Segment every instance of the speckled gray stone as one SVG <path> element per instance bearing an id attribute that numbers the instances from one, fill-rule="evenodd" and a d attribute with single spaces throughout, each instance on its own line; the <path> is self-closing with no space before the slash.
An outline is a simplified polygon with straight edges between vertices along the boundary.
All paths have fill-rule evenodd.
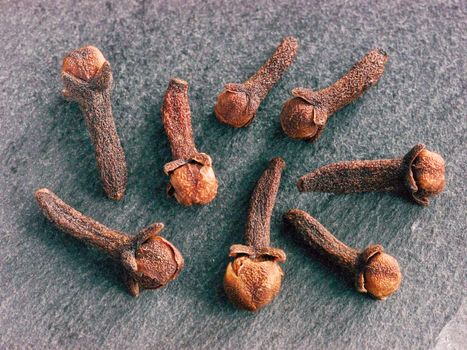
<path id="1" fill-rule="evenodd" d="M 110 348 L 219 349 L 354 349 L 358 348 L 395 349 L 460 348 L 465 344 L 466 236 L 466 104 L 467 10 L 466 1 L 392 2 L 356 1 L 280 1 L 276 3 L 259 0 L 242 4 L 230 1 L 173 1 L 169 4 L 131 1 L 121 2 L 71 1 L 49 2 L 7 1 L 0 4 L 0 123 L 0 348 L 95 349 Z M 117 269 L 109 259 L 55 229 L 41 214 L 32 196 L 38 187 L 48 187 L 74 207 L 113 228 L 133 233 L 155 220 L 167 223 L 164 233 L 185 255 L 186 267 L 178 279 L 159 291 L 146 291 L 137 300 L 126 294 Z M 235 310 L 227 301 L 221 285 L 230 244 L 241 242 L 249 197 L 260 174 L 273 156 L 282 156 L 287 163 L 271 223 L 271 244 L 284 249 L 288 255 L 282 292 L 271 305 L 255 314 Z M 421 141 L 447 160 L 447 189 L 425 209 L 392 194 L 363 194 L 347 195 L 299 194 L 294 183 L 300 175 L 328 162 L 357 158 L 368 159 L 401 155 Z M 98 178 L 93 151 L 79 108 L 61 98 L 60 64 L 65 53 L 88 42 L 100 48 L 114 69 L 113 105 L 116 122 L 128 160 L 129 180 L 126 198 L 118 203 L 106 199 Z M 400 291 L 383 303 L 358 294 L 341 276 L 315 260 L 282 230 L 281 213 L 294 207 L 308 211 L 345 242 L 357 247 L 379 242 L 399 260 L 405 277 Z M 183 208 L 164 194 L 167 181 L 161 167 L 171 159 L 159 112 L 164 92 L 171 75 L 188 80 L 194 131 L 198 148 L 212 156 L 221 187 L 217 198 L 209 207 Z M 320 140 L 313 145 L 285 138 L 279 126 L 280 108 L 294 86 L 324 87 L 336 80 L 372 47 L 383 47 L 391 57 L 381 81 L 355 103 L 334 114 Z M 238 131 L 220 124 L 213 115 L 213 106 L 224 82 L 243 81 L 262 64 L 286 34 L 298 37 L 300 44 L 297 60 L 281 81 L 264 100 L 252 125 Z"/>

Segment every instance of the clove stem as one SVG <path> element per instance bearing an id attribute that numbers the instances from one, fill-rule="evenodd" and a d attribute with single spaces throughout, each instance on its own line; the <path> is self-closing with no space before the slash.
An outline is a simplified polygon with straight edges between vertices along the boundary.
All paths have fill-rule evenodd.
<path id="1" fill-rule="evenodd" d="M 367 160 L 347 161 L 331 164 L 321 167 L 314 171 L 301 177 L 297 184 L 298 187 L 301 192 L 308 192 L 312 191 L 319 192 L 348 193 L 359 192 L 382 191 L 392 191 L 396 192 L 401 191 L 404 187 L 403 180 L 404 174 L 404 170 L 402 166 L 403 159 L 386 159 L 384 160 Z"/>
<path id="2" fill-rule="evenodd" d="M 77 239 L 81 240 L 100 249 L 115 259 L 119 259 L 123 249 L 129 247 L 131 243 L 131 237 L 123 233 L 113 230 L 86 216 L 65 203 L 56 195 L 47 189 L 41 189 L 36 192 L 36 199 L 43 212 L 51 222 L 60 229 Z"/>
<path id="3" fill-rule="evenodd" d="M 315 92 L 315 99 L 321 102 L 322 106 L 325 107 L 329 116 L 360 97 L 369 87 L 377 83 L 384 72 L 384 67 L 388 59 L 387 53 L 383 50 L 378 48 L 371 51 L 367 54 L 350 69 L 346 74 L 333 84 L 328 87 Z"/>
<path id="4" fill-rule="evenodd" d="M 268 248 L 270 245 L 270 221 L 280 183 L 282 170 L 285 168 L 285 162 L 280 158 L 273 158 L 270 163 L 268 168 L 264 172 L 258 181 L 250 200 L 250 207 L 247 220 L 245 232 L 245 241 L 248 246 L 252 246 L 257 250 Z"/>
<path id="5" fill-rule="evenodd" d="M 264 99 L 268 93 L 281 78 L 284 73 L 292 63 L 296 54 L 298 46 L 298 40 L 292 37 L 286 37 L 280 43 L 273 54 L 260 68 L 257 72 L 244 82 L 244 85 L 253 92 L 260 101 Z"/>
<path id="6" fill-rule="evenodd" d="M 174 160 L 181 159 L 189 159 L 197 152 L 193 136 L 191 118 L 191 114 L 188 96 L 188 83 L 182 79 L 176 78 L 172 78 L 169 83 L 164 99 L 162 110 L 162 119 L 165 131 L 169 139 L 172 155 Z"/>
<path id="7" fill-rule="evenodd" d="M 298 209 L 293 209 L 284 214 L 284 219 L 286 223 L 293 226 L 300 234 L 300 238 L 315 251 L 319 253 L 324 258 L 348 272 L 353 274 L 358 261 L 359 254 L 357 250 L 351 248 L 339 240 L 326 229 L 320 222 L 310 215 Z"/>

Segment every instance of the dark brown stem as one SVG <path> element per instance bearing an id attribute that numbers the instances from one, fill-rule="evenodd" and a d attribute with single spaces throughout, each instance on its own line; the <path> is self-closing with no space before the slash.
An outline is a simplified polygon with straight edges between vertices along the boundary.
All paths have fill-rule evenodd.
<path id="1" fill-rule="evenodd" d="M 174 160 L 181 159 L 190 159 L 197 151 L 194 143 L 191 120 L 191 114 L 188 97 L 188 83 L 182 79 L 176 78 L 172 78 L 169 83 L 164 99 L 162 109 L 162 119 L 165 131 L 169 139 L 172 155 Z"/>
<path id="2" fill-rule="evenodd" d="M 418 204 L 427 205 L 430 197 L 439 194 L 445 188 L 445 164 L 443 158 L 439 155 L 426 149 L 425 145 L 417 144 L 403 158 L 382 160 L 357 160 L 334 163 L 323 166 L 301 177 L 296 184 L 300 192 L 321 192 L 344 193 L 383 191 L 389 191 L 397 193 L 405 193 Z"/>
<path id="3" fill-rule="evenodd" d="M 268 93 L 277 83 L 292 63 L 296 55 L 298 47 L 298 42 L 296 38 L 290 37 L 286 37 L 280 43 L 273 54 L 263 65 L 259 70 L 246 81 L 244 83 L 245 87 L 251 91 L 252 95 L 255 95 L 255 98 L 261 101 L 265 98 Z"/>
<path id="4" fill-rule="evenodd" d="M 230 83 L 225 85 L 224 91 L 220 93 L 214 110 L 217 118 L 221 122 L 236 128 L 244 127 L 250 124 L 255 116 L 261 102 L 272 88 L 281 78 L 285 72 L 292 63 L 296 55 L 298 47 L 298 40 L 292 37 L 286 37 L 281 42 L 274 53 L 256 73 L 243 83 Z"/>
<path id="5" fill-rule="evenodd" d="M 398 289 L 402 279 L 402 275 L 397 260 L 385 253 L 383 247 L 379 245 L 372 245 L 361 251 L 356 250 L 347 246 L 335 237 L 322 225 L 317 220 L 307 213 L 298 209 L 293 209 L 284 214 L 284 221 L 299 237 L 304 243 L 323 258 L 340 268 L 348 274 L 348 276 L 354 280 L 356 289 L 362 293 L 368 293 L 378 299 L 384 300 Z"/>
<path id="6" fill-rule="evenodd" d="M 122 265 L 125 274 L 124 280 L 132 296 L 139 296 L 140 288 L 155 289 L 163 286 L 177 277 L 184 264 L 182 255 L 175 246 L 159 235 L 164 226 L 161 222 L 147 227 L 134 236 L 113 230 L 86 216 L 65 203 L 48 189 L 39 189 L 35 195 L 37 201 L 45 216 L 60 229 L 77 239 L 96 247 L 100 249 Z"/>
<path id="7" fill-rule="evenodd" d="M 84 215 L 65 203 L 58 197 L 48 189 L 41 189 L 36 192 L 36 199 L 45 216 L 59 229 L 84 242 L 98 248 L 110 256 L 115 259 L 119 259 L 122 251 L 131 246 L 131 237 L 121 232 L 113 230 Z"/>
<path id="8" fill-rule="evenodd" d="M 307 213 L 297 209 L 293 209 L 284 214 L 284 221 L 289 225 L 299 234 L 299 238 L 301 239 L 316 252 L 333 264 L 348 272 L 353 276 L 358 262 L 358 251 L 349 247 L 335 237 L 317 220 Z"/>
<path id="9" fill-rule="evenodd" d="M 121 200 L 125 193 L 127 181 L 127 167 L 124 153 L 116 128 L 112 113 L 111 100 L 112 72 L 109 64 L 106 60 L 95 76 L 88 81 L 82 80 L 67 72 L 65 63 L 62 73 L 62 77 L 65 88 L 63 92 L 64 96 L 69 100 L 78 102 L 83 113 L 90 136 L 95 149 L 96 160 L 104 190 L 109 198 L 116 200 Z"/>
<path id="10" fill-rule="evenodd" d="M 285 162 L 280 158 L 273 158 L 270 163 L 268 168 L 264 172 L 258 181 L 250 200 L 250 207 L 248 213 L 248 217 L 245 232 L 245 243 L 257 250 L 268 248 L 270 244 L 270 221 L 280 183 L 282 170 L 285 168 Z"/>
<path id="11" fill-rule="evenodd" d="M 340 109 L 349 104 L 359 97 L 370 87 L 376 84 L 384 73 L 384 67 L 388 59 L 387 53 L 381 49 L 375 49 L 371 51 L 352 67 L 350 71 L 340 79 L 332 85 L 315 93 L 313 100 L 319 103 L 322 107 L 326 109 L 328 116 L 333 114 Z"/>
<path id="12" fill-rule="evenodd" d="M 315 92 L 315 91 L 305 88 L 297 88 L 292 91 L 294 97 L 286 102 L 281 113 L 281 124 L 284 131 L 291 138 L 315 141 L 321 134 L 329 117 L 337 111 L 352 102 L 359 97 L 371 86 L 375 85 L 381 77 L 384 71 L 384 67 L 388 59 L 387 53 L 380 49 L 374 49 L 353 66 L 351 70 L 334 84 L 324 89 Z"/>
<path id="13" fill-rule="evenodd" d="M 345 193 L 361 192 L 382 191 L 388 191 L 401 192 L 405 187 L 404 180 L 405 170 L 402 165 L 403 159 L 389 159 L 387 160 L 365 160 L 347 161 L 331 164 L 321 167 L 316 170 L 301 177 L 297 184 L 298 187 L 301 192 L 322 192 Z"/>

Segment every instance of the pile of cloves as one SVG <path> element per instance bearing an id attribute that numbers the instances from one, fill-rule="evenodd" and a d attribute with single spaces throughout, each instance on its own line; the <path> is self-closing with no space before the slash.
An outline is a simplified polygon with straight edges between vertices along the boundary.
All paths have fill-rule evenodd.
<path id="1" fill-rule="evenodd" d="M 164 227 L 163 223 L 154 223 L 133 236 L 109 228 L 75 210 L 48 189 L 43 188 L 36 191 L 36 199 L 45 216 L 60 229 L 72 236 L 100 249 L 121 265 L 124 281 L 131 295 L 138 296 L 141 289 L 156 289 L 177 278 L 184 265 L 183 256 L 174 245 L 159 235 Z M 259 179 L 251 196 L 245 231 L 245 244 L 235 244 L 230 247 L 229 257 L 234 258 L 227 266 L 224 278 L 224 289 L 227 297 L 238 308 L 255 311 L 270 303 L 279 293 L 284 275 L 279 263 L 285 262 L 287 256 L 283 250 L 270 247 L 270 223 L 285 163 L 282 158 L 274 158 Z M 110 64 L 97 47 L 87 46 L 70 52 L 64 59 L 61 73 L 64 85 L 63 94 L 66 99 L 77 102 L 81 109 L 95 150 L 96 160 L 104 191 L 111 200 L 122 200 L 125 194 L 127 181 L 127 166 L 125 156 L 113 117 L 111 103 L 112 73 Z M 429 205 L 429 199 L 445 189 L 445 162 L 439 154 L 427 150 L 423 144 L 418 144 L 402 157 L 392 159 L 344 161 L 323 166 L 301 177 L 296 184 L 300 192 L 322 192 L 343 193 L 381 191 L 401 194 L 421 205 Z M 170 146 L 173 159 L 163 166 L 163 171 L 169 178 L 167 193 L 184 206 L 209 204 L 217 196 L 218 182 L 210 155 L 197 151 L 194 140 L 187 82 L 173 77 L 169 82 L 161 110 L 162 121 Z M 357 290 L 382 300 L 394 293 L 401 285 L 402 275 L 398 262 L 379 245 L 371 245 L 361 250 L 350 248 L 335 237 L 311 215 L 299 209 L 291 209 L 282 216 L 288 230 L 292 232 L 318 256 L 339 268 L 352 280 Z M 280 117 L 280 124 L 287 137 L 314 142 L 322 133 L 329 117 L 362 95 L 368 87 L 375 85 L 383 74 L 388 55 L 382 49 L 374 49 L 353 66 L 348 73 L 331 86 L 317 91 L 304 88 L 293 89 L 292 98 L 285 102 Z M 219 95 L 214 110 L 219 121 L 235 128 L 246 127 L 252 122 L 261 103 L 269 92 L 283 76 L 297 55 L 298 41 L 291 36 L 283 39 L 273 54 L 259 70 L 243 83 L 228 83 Z"/>

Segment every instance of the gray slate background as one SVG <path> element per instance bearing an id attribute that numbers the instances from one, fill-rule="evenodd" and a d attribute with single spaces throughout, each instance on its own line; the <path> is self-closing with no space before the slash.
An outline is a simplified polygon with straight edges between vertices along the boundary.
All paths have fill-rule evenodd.
<path id="1" fill-rule="evenodd" d="M 172 1 L 168 4 L 145 2 L 50 2 L 2 1 L 0 5 L 0 119 L 0 182 L 0 348 L 148 348 L 297 349 L 388 348 L 462 348 L 466 339 L 466 204 L 465 197 L 466 123 L 465 102 L 467 3 L 452 1 L 411 2 L 332 1 L 326 3 L 281 1 L 277 4 L 260 0 L 239 5 L 231 1 Z M 38 187 L 48 187 L 74 207 L 111 227 L 133 233 L 155 220 L 167 223 L 164 235 L 183 251 L 187 265 L 178 279 L 162 290 L 145 292 L 136 300 L 127 295 L 113 262 L 53 228 L 39 212 L 32 194 Z M 282 292 L 270 306 L 255 314 L 238 311 L 227 302 L 221 285 L 230 244 L 241 242 L 250 193 L 270 158 L 281 155 L 287 162 L 271 226 L 272 243 L 288 253 Z M 98 179 L 93 150 L 79 108 L 61 97 L 60 65 L 65 53 L 90 42 L 100 48 L 113 67 L 115 81 L 113 105 L 117 126 L 126 152 L 130 174 L 127 195 L 119 204 L 106 199 Z M 448 187 L 427 209 L 390 194 L 339 195 L 299 194 L 294 183 L 305 172 L 332 161 L 400 156 L 420 141 L 446 158 Z M 378 302 L 356 292 L 342 277 L 312 258 L 282 230 L 281 214 L 294 206 L 309 211 L 342 240 L 357 248 L 379 242 L 399 260 L 405 277 L 401 289 L 386 302 Z M 164 195 L 167 179 L 162 172 L 163 164 L 170 160 L 169 147 L 159 118 L 162 98 L 170 76 L 178 76 L 189 81 L 194 131 L 198 148 L 212 156 L 220 183 L 218 198 L 208 207 L 184 208 Z M 282 134 L 277 118 L 293 86 L 324 87 L 336 80 L 371 48 L 383 47 L 391 57 L 380 83 L 331 119 L 321 139 L 315 144 L 291 141 Z M 300 45 L 297 61 L 262 104 L 252 126 L 236 131 L 217 122 L 211 110 L 224 83 L 246 79 L 272 52 L 283 36 L 298 36 Z"/>

